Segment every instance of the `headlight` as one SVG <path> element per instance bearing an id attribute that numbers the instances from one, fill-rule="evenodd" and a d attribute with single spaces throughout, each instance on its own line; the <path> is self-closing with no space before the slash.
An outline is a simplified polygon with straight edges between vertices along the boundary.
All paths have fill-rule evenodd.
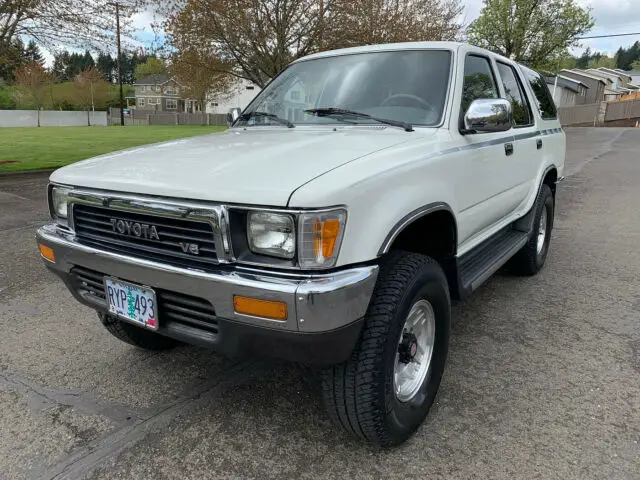
<path id="1" fill-rule="evenodd" d="M 331 211 L 301 213 L 299 217 L 299 263 L 302 268 L 328 268 L 334 266 L 336 262 L 345 228 L 346 216 L 346 211 L 342 209 Z"/>
<path id="2" fill-rule="evenodd" d="M 69 188 L 60 187 L 54 186 L 51 190 L 51 214 L 55 217 L 66 219 L 68 215 L 68 198 L 70 190 Z"/>
<path id="3" fill-rule="evenodd" d="M 253 253 L 288 259 L 294 258 L 295 254 L 296 243 L 294 219 L 291 215 L 277 213 L 263 212 L 249 212 L 247 219 L 247 232 L 249 247 Z"/>

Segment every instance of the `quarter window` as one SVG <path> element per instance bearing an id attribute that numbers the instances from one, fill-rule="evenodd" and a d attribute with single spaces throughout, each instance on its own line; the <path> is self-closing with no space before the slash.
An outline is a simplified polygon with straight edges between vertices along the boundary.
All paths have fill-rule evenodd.
<path id="1" fill-rule="evenodd" d="M 511 103 L 514 126 L 525 126 L 533 124 L 530 107 L 525 95 L 521 84 L 514 69 L 510 66 L 503 63 L 497 62 L 498 70 L 505 92 L 506 99 Z"/>
<path id="2" fill-rule="evenodd" d="M 498 90 L 496 86 L 495 78 L 489 61 L 487 58 L 474 55 L 468 55 L 465 60 L 464 79 L 462 97 L 462 114 L 464 115 L 473 100 L 480 99 L 485 99 L 498 98 Z"/>
<path id="3" fill-rule="evenodd" d="M 532 89 L 536 99 L 541 116 L 544 119 L 553 119 L 557 118 L 557 112 L 555 104 L 546 83 L 540 74 L 528 68 L 522 68 L 524 74 Z"/>

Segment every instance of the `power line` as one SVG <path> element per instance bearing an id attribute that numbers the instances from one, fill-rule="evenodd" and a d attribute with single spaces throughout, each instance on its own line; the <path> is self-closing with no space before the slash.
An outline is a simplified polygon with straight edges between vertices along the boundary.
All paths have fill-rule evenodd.
<path id="1" fill-rule="evenodd" d="M 627 36 L 640 35 L 640 32 L 637 32 L 633 33 L 614 34 L 604 35 L 591 36 L 581 37 L 576 38 L 579 40 L 590 39 L 603 38 L 616 37 Z"/>

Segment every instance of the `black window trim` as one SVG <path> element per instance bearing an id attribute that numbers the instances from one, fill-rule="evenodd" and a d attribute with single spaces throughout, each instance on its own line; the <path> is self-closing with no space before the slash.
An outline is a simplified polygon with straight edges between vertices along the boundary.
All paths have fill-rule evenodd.
<path id="1" fill-rule="evenodd" d="M 510 68 L 514 75 L 517 84 L 520 91 L 521 95 L 525 101 L 529 112 L 530 123 L 523 125 L 516 125 L 514 120 L 512 123 L 514 129 L 525 128 L 529 128 L 535 125 L 535 120 L 533 110 L 531 106 L 531 101 L 528 96 L 525 88 L 524 84 L 519 76 L 519 72 L 516 66 L 501 60 L 496 60 L 496 64 L 500 64 L 506 67 Z M 498 67 L 498 74 L 500 77 L 501 82 L 502 82 L 502 78 Z M 504 83 L 502 83 L 503 89 L 504 89 Z M 504 94 L 506 98 L 506 90 Z M 504 98 L 505 100 L 509 99 Z M 537 104 L 537 98 L 536 101 Z"/>
<path id="2" fill-rule="evenodd" d="M 462 63 L 462 73 L 461 92 L 464 88 L 464 81 L 465 77 L 466 65 L 467 58 L 471 56 L 480 58 L 484 59 L 488 62 L 490 71 L 493 79 L 495 89 L 498 96 L 497 98 L 501 98 L 501 93 L 502 95 L 500 84 L 497 80 L 493 59 L 489 56 L 478 52 L 473 51 L 469 51 L 465 53 L 464 61 Z M 462 108 L 462 94 L 461 96 L 461 101 L 458 105 L 459 113 L 459 118 L 458 122 L 459 126 L 459 130 L 464 128 L 464 112 Z"/>
<path id="3" fill-rule="evenodd" d="M 556 106 L 555 101 L 545 81 L 543 76 L 537 71 L 523 65 L 519 65 L 521 73 L 525 79 L 525 82 L 532 96 L 535 101 L 537 111 L 542 121 L 551 121 L 559 119 L 558 106 Z M 527 71 L 531 72 L 537 76 L 542 82 L 543 86 L 546 90 L 554 108 L 554 116 L 544 117 L 542 111 L 540 107 L 540 103 L 530 82 L 528 78 L 528 73 Z"/>

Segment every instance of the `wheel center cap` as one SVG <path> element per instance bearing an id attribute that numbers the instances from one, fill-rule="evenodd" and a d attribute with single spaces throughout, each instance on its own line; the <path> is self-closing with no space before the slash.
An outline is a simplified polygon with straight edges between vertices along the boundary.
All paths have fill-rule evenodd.
<path id="1" fill-rule="evenodd" d="M 399 362 L 407 364 L 414 360 L 417 353 L 417 338 L 414 333 L 409 332 L 405 332 L 403 335 L 402 340 L 398 348 L 399 358 Z"/>

